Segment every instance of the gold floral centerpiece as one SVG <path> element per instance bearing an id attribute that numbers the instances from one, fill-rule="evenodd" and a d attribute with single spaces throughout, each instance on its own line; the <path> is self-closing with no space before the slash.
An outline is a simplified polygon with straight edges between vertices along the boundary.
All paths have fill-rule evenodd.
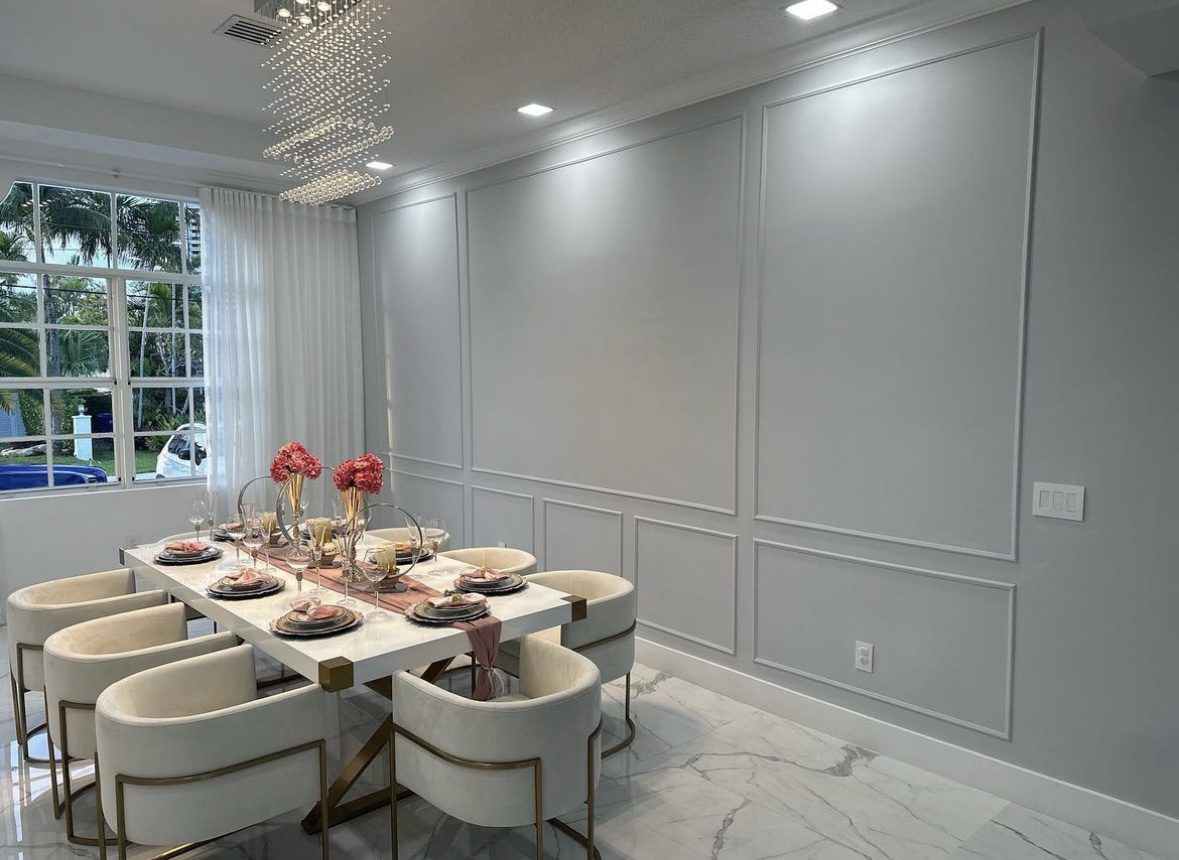
<path id="1" fill-rule="evenodd" d="M 292 511 L 293 527 L 296 540 L 300 534 L 304 483 L 306 479 L 316 479 L 322 474 L 322 463 L 300 442 L 290 442 L 279 448 L 271 462 L 270 469 L 270 477 L 285 492 Z"/>
<path id="2" fill-rule="evenodd" d="M 356 563 L 356 552 L 357 544 L 364 534 L 367 523 L 358 515 L 366 505 L 367 496 L 379 494 L 383 486 L 384 462 L 373 453 L 366 453 L 358 457 L 344 461 L 334 468 L 333 481 L 340 494 L 344 521 L 337 535 L 337 544 L 340 549 L 345 576 L 360 578 Z"/>

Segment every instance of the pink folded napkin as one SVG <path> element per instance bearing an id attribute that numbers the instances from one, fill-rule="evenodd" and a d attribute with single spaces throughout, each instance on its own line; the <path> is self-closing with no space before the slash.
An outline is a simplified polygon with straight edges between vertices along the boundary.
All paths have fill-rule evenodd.
<path id="1" fill-rule="evenodd" d="M 487 567 L 481 567 L 473 571 L 462 574 L 462 578 L 473 581 L 486 582 L 496 582 L 510 578 L 510 574 L 505 573 L 501 571 Z"/>
<path id="2" fill-rule="evenodd" d="M 306 613 L 315 607 L 320 605 L 320 599 L 312 597 L 297 598 L 291 601 L 291 606 L 293 610 Z"/>
<path id="3" fill-rule="evenodd" d="M 274 579 L 269 573 L 260 573 L 248 568 L 237 571 L 230 571 L 225 574 L 225 579 L 240 584 L 247 584 L 257 581 Z"/>
<path id="4" fill-rule="evenodd" d="M 486 600 L 485 596 L 479 594 L 463 593 L 464 594 L 444 595 L 429 597 L 428 601 L 433 608 L 454 608 L 474 606 L 484 603 Z"/>

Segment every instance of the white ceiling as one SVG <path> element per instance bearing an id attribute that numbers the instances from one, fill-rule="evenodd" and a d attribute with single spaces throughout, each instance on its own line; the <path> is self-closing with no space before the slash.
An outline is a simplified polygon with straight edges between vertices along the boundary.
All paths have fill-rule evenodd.
<path id="1" fill-rule="evenodd" d="M 672 83 L 901 10 L 954 5 L 961 0 L 839 0 L 839 13 L 805 24 L 781 12 L 787 0 L 373 0 L 390 8 L 385 20 L 392 31 L 389 118 L 397 132 L 380 154 L 401 172 L 412 171 L 619 104 Z M 4 2 L 0 20 L 0 73 L 231 119 L 253 139 L 264 122 L 264 49 L 211 32 L 231 13 L 252 13 L 252 0 L 40 0 L 36 2 Z M 531 100 L 553 105 L 558 111 L 540 120 L 521 117 L 513 109 Z"/>

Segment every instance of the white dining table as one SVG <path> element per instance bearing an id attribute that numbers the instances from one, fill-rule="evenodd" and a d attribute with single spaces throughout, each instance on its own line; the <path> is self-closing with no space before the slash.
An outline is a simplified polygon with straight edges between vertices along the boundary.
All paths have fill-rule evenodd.
<path id="1" fill-rule="evenodd" d="M 225 543 L 223 558 L 202 564 L 166 565 L 155 562 L 165 543 L 159 542 L 120 549 L 120 561 L 150 587 L 161 589 L 294 672 L 334 694 L 361 685 L 391 698 L 391 676 L 399 671 L 423 669 L 422 676 L 435 681 L 456 657 L 472 651 L 466 630 L 449 625 L 431 626 L 413 622 L 392 611 L 364 621 L 354 629 L 327 637 L 302 639 L 279 636 L 271 631 L 271 622 L 290 609 L 291 600 L 314 588 L 315 571 L 307 571 L 300 589 L 294 575 L 275 566 L 269 570 L 286 581 L 283 591 L 262 598 L 222 601 L 209 597 L 205 587 L 219 575 L 219 568 L 234 555 L 232 545 Z M 531 582 L 526 588 L 513 594 L 489 597 L 490 613 L 502 622 L 501 642 L 585 618 L 586 599 Z M 387 719 L 343 767 L 329 790 L 329 827 L 387 804 L 390 793 L 387 789 L 344 802 L 344 797 L 388 741 L 391 730 Z M 417 563 L 410 575 L 417 581 L 442 593 L 471 565 L 440 556 Z M 374 608 L 367 588 L 352 590 L 362 613 Z M 318 804 L 303 821 L 304 830 L 316 833 L 321 826 Z M 389 542 L 367 535 L 357 554 Z M 336 603 L 344 596 L 325 587 L 320 596 L 324 603 Z"/>
<path id="2" fill-rule="evenodd" d="M 315 571 L 306 572 L 301 591 L 293 574 L 273 566 L 270 571 L 284 580 L 287 586 L 275 595 L 247 600 L 220 600 L 209 597 L 205 588 L 227 558 L 233 558 L 232 546 L 226 543 L 224 558 L 203 564 L 165 566 L 154 561 L 163 546 L 162 542 L 121 549 L 122 563 L 153 588 L 161 589 L 300 675 L 320 684 L 332 693 L 456 657 L 471 651 L 467 632 L 454 626 L 432 626 L 416 623 L 390 611 L 347 632 L 323 638 L 299 639 L 275 635 L 269 628 L 272 621 L 290 609 L 290 601 L 314 588 Z M 573 621 L 584 600 L 532 582 L 527 588 L 513 594 L 489 597 L 490 613 L 502 621 L 502 642 Z M 472 566 L 447 558 L 419 562 L 410 575 L 420 583 L 441 592 L 449 589 L 458 575 Z M 366 583 L 358 583 L 351 593 L 360 603 L 358 611 L 369 612 L 373 607 Z M 320 596 L 324 603 L 336 603 L 344 596 L 325 588 Z M 389 542 L 368 536 L 360 552 Z"/>

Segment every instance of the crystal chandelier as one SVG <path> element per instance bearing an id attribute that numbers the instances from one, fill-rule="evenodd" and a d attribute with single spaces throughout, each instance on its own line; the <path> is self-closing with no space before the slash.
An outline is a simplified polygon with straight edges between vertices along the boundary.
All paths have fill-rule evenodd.
<path id="1" fill-rule="evenodd" d="M 274 96 L 266 109 L 276 117 L 267 130 L 279 138 L 263 154 L 286 165 L 282 175 L 304 180 L 302 184 L 281 194 L 282 199 L 311 204 L 324 203 L 380 184 L 380 177 L 356 169 L 376 157 L 376 147 L 390 138 L 394 129 L 381 121 L 390 106 L 382 97 L 390 82 L 382 73 L 390 58 L 383 49 L 390 34 L 381 24 L 386 8 L 379 0 L 269 0 L 263 5 L 283 29 L 271 40 L 272 54 L 262 66 L 274 74 L 266 89 Z"/>

